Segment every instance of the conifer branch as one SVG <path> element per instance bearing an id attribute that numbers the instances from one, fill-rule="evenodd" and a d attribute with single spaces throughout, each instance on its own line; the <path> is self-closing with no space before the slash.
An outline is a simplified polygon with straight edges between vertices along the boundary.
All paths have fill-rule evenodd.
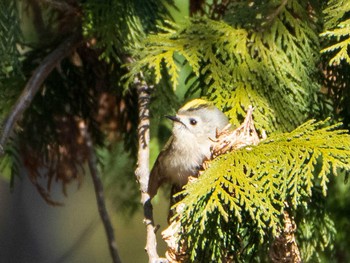
<path id="1" fill-rule="evenodd" d="M 145 249 L 148 255 L 149 263 L 162 262 L 166 262 L 159 258 L 157 251 L 156 230 L 157 229 L 154 224 L 153 213 L 153 209 L 150 196 L 148 192 L 148 183 L 150 174 L 149 169 L 149 150 L 150 134 L 149 130 L 150 126 L 149 112 L 150 92 L 150 87 L 145 82 L 141 74 L 141 76 L 135 78 L 135 85 L 137 90 L 138 96 L 139 123 L 138 126 L 138 147 L 137 166 L 135 173 L 137 179 L 140 185 L 141 195 L 141 200 L 144 211 L 144 222 L 146 226 L 147 236 L 146 245 Z"/>
<path id="2" fill-rule="evenodd" d="M 3 128 L 0 139 L 0 156 L 4 155 L 4 148 L 13 130 L 15 125 L 20 119 L 25 111 L 30 105 L 35 96 L 40 89 L 42 85 L 45 80 L 55 67 L 77 47 L 80 43 L 82 39 L 81 33 L 77 31 L 77 33 L 70 36 L 64 41 L 54 50 L 48 55 L 44 58 L 40 65 L 36 68 L 31 77 L 24 88 L 22 93 L 15 104 L 6 120 L 3 125 Z"/>
<path id="3" fill-rule="evenodd" d="M 103 184 L 102 183 L 97 166 L 97 160 L 93 145 L 93 143 L 85 123 L 81 121 L 79 125 L 81 133 L 84 137 L 87 148 L 88 154 L 88 164 L 94 187 L 97 203 L 98 209 L 102 222 L 104 226 L 108 241 L 109 248 L 113 263 L 122 263 L 118 253 L 114 234 L 114 230 L 106 207 L 104 196 Z"/>

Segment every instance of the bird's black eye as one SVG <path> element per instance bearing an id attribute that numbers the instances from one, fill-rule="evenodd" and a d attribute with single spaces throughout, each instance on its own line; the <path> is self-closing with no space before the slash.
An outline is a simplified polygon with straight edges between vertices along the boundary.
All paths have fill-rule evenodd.
<path id="1" fill-rule="evenodd" d="M 198 122 L 194 119 L 190 119 L 190 124 L 192 125 L 196 125 L 197 123 Z"/>

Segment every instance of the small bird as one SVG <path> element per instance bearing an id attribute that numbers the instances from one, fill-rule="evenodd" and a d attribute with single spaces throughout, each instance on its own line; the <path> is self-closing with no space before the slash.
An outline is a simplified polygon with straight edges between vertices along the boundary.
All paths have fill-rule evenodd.
<path id="1" fill-rule="evenodd" d="M 172 135 L 169 139 L 165 146 L 158 156 L 151 172 L 148 188 L 148 192 L 151 198 L 156 195 L 159 187 L 166 181 L 170 182 L 177 190 L 172 190 L 173 193 L 178 192 L 188 181 L 189 176 L 196 176 L 198 171 L 201 167 L 204 160 L 210 157 L 211 152 L 210 149 L 217 130 L 221 130 L 228 125 L 228 118 L 211 102 L 201 99 L 195 99 L 190 101 L 180 108 L 175 116 L 165 116 L 173 121 Z"/>

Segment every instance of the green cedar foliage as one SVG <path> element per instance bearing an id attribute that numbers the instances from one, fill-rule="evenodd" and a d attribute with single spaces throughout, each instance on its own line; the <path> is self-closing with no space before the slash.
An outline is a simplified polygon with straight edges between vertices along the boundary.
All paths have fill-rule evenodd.
<path id="1" fill-rule="evenodd" d="M 180 54 L 191 67 L 193 75 L 196 79 L 190 87 L 190 93 L 199 90 L 219 107 L 225 110 L 235 125 L 239 124 L 248 106 L 252 105 L 256 106 L 255 117 L 257 127 L 268 131 L 279 130 L 290 130 L 305 121 L 312 99 L 311 95 L 319 89 L 316 63 L 319 58 L 319 44 L 317 26 L 313 20 L 308 14 L 304 1 L 288 1 L 287 5 L 281 8 L 280 12 L 267 25 L 256 22 L 255 26 L 247 26 L 246 22 L 232 19 L 236 16 L 242 17 L 240 10 L 247 7 L 242 6 L 237 10 L 237 5 L 232 7 L 235 13 L 227 15 L 234 21 L 216 21 L 201 17 L 194 18 L 178 26 L 170 23 L 167 28 L 163 28 L 164 33 L 150 36 L 144 41 L 144 46 L 137 50 L 136 54 L 139 58 L 133 68 L 134 74 L 147 67 L 154 69 L 155 81 L 159 82 L 162 77 L 161 70 L 164 64 L 167 68 L 174 88 L 178 85 L 179 72 L 182 65 L 176 59 L 176 54 Z M 260 10 L 250 9 L 257 17 Z M 296 18 L 295 14 L 301 17 Z"/>
<path id="2" fill-rule="evenodd" d="M 83 6 L 85 14 L 83 24 L 83 30 L 86 37 L 97 38 L 97 43 L 96 47 L 104 51 L 100 57 L 108 61 L 112 58 L 116 59 L 124 63 L 130 47 L 139 43 L 141 38 L 151 31 L 156 31 L 156 26 L 162 21 L 170 17 L 169 11 L 164 4 L 165 2 L 169 5 L 174 5 L 172 0 L 161 1 L 155 0 L 148 1 L 112 0 L 103 1 L 87 0 Z"/>
<path id="3" fill-rule="evenodd" d="M 0 66 L 0 84 L 4 78 L 2 76 L 10 77 L 12 71 L 17 72 L 21 71 L 20 70 L 20 60 L 21 56 L 16 46 L 21 39 L 21 34 L 19 22 L 19 18 L 16 3 L 16 1 L 6 0 L 0 2 L 0 33 L 1 37 L 0 46 L 0 59 L 1 57 Z"/>
<path id="4" fill-rule="evenodd" d="M 270 242 L 283 223 L 281 216 L 287 202 L 290 206 L 289 211 L 295 215 L 298 226 L 297 238 L 302 257 L 306 261 L 320 260 L 320 253 L 331 244 L 336 232 L 332 220 L 327 212 L 319 213 L 327 193 L 330 177 L 339 174 L 339 169 L 349 169 L 350 140 L 345 131 L 336 130 L 340 125 L 327 127 L 324 122 L 307 122 L 300 126 L 310 115 L 319 116 L 329 113 L 332 108 L 319 91 L 321 87 L 320 56 L 320 37 L 322 18 L 322 2 L 291 1 L 235 1 L 228 5 L 223 20 L 213 20 L 204 16 L 191 18 L 180 24 L 168 23 L 161 33 L 149 35 L 134 53 L 138 60 L 130 66 L 129 80 L 140 71 L 152 71 L 155 83 L 159 83 L 164 77 L 163 69 L 167 71 L 174 90 L 178 88 L 180 72 L 186 65 L 192 69 L 188 76 L 189 88 L 188 95 L 198 92 L 212 101 L 229 116 L 232 123 L 237 126 L 242 120 L 249 105 L 255 106 L 254 118 L 257 129 L 268 131 L 268 138 L 255 147 L 251 147 L 221 156 L 211 162 L 210 166 L 195 183 L 188 185 L 185 190 L 185 210 L 181 218 L 183 239 L 188 247 L 187 251 L 193 262 L 222 261 L 227 257 L 245 261 L 249 259 L 257 260 L 257 254 L 264 262 Z M 341 2 L 335 6 L 342 8 L 347 3 Z M 328 20 L 337 16 L 329 13 Z M 289 133 L 275 133 L 294 130 Z M 334 6 L 337 1 L 330 1 Z"/>
<path id="5" fill-rule="evenodd" d="M 350 9 L 350 5 L 349 1 L 328 1 L 328 2 L 323 12 L 325 17 L 323 32 L 320 36 L 323 41 L 321 52 L 323 56 L 324 65 L 323 68 L 325 76 L 325 80 L 324 82 L 329 94 L 333 94 L 334 108 L 340 120 L 344 123 L 344 127 L 349 128 L 349 115 L 350 95 L 348 87 L 350 79 L 350 63 L 349 56 L 350 40 L 349 36 L 350 32 L 350 22 L 349 17 Z"/>
<path id="6" fill-rule="evenodd" d="M 1 37 L 0 46 L 0 120 L 0 134 L 2 131 L 1 124 L 5 119 L 17 97 L 20 91 L 20 87 L 24 84 L 24 78 L 22 74 L 22 67 L 21 63 L 24 59 L 22 54 L 20 54 L 17 44 L 22 41 L 22 38 L 16 1 L 6 0 L 0 2 L 0 33 Z M 0 158 L 0 177 L 3 173 L 8 178 L 13 178 L 18 172 L 20 161 L 17 147 L 13 146 L 7 149 L 8 154 L 1 160 Z M 11 181 L 11 186 L 13 186 L 13 181 Z"/>
<path id="7" fill-rule="evenodd" d="M 322 258 L 326 254 L 328 259 L 334 258 L 335 250 L 334 252 L 336 235 L 343 231 L 334 221 L 334 215 L 325 210 L 325 202 L 321 203 L 319 202 L 310 202 L 307 207 L 301 207 L 298 211 L 296 215 L 298 229 L 297 230 L 297 236 L 299 248 L 302 253 L 303 262 L 322 262 Z M 318 200 L 322 199 L 320 190 L 315 188 L 312 199 Z M 339 180 L 343 185 L 343 180 Z M 323 255 L 319 251 L 324 251 Z M 339 230 L 337 234 L 337 229 Z"/>
<path id="8" fill-rule="evenodd" d="M 333 57 L 329 61 L 329 65 L 340 65 L 341 60 L 345 60 L 349 65 L 350 63 L 349 49 L 350 45 L 350 20 L 349 16 L 350 8 L 350 1 L 342 1 L 330 0 L 327 7 L 324 11 L 325 15 L 325 31 L 320 35 L 323 37 L 330 40 L 335 40 L 335 43 L 331 42 L 329 46 L 323 49 L 321 52 L 326 53 L 328 52 L 333 53 Z"/>
<path id="9" fill-rule="evenodd" d="M 0 123 L 2 122 L 10 109 L 19 91 L 18 86 L 23 84 L 23 76 L 21 76 L 21 61 L 23 58 L 17 48 L 17 44 L 22 40 L 16 3 L 15 1 L 5 0 L 0 2 L 0 33 L 1 37 L 0 46 L 0 103 Z"/>
<path id="10" fill-rule="evenodd" d="M 309 121 L 291 132 L 278 134 L 261 141 L 259 145 L 242 149 L 222 155 L 209 163 L 209 169 L 205 170 L 199 179 L 193 183 L 187 185 L 183 193 L 186 197 L 181 201 L 186 206 L 181 215 L 183 237 L 187 242 L 192 261 L 204 255 L 213 259 L 221 259 L 231 255 L 235 258 L 246 259 L 253 251 L 244 251 L 244 246 L 250 246 L 258 250 L 268 249 L 272 237 L 276 235 L 283 223 L 281 217 L 282 211 L 286 208 L 285 203 L 289 204 L 293 210 L 301 206 L 308 212 L 309 207 L 308 203 L 313 194 L 313 189 L 319 189 L 325 197 L 327 190 L 327 186 L 330 176 L 337 175 L 340 169 L 350 169 L 350 136 L 344 131 L 336 129 L 340 126 L 324 126 L 324 122 L 317 122 Z M 315 251 L 306 251 L 328 245 L 334 232 L 331 220 L 329 231 L 314 221 L 320 221 L 327 226 L 327 221 L 314 217 L 310 227 L 321 227 L 316 231 L 310 231 L 320 236 L 312 242 L 300 243 L 307 247 L 303 254 L 304 258 L 311 257 Z M 307 212 L 300 216 L 307 219 Z M 250 240 L 255 234 L 255 241 Z M 243 239 L 238 242 L 237 238 Z M 205 249 L 210 246 L 210 250 Z"/>
<path id="11" fill-rule="evenodd" d="M 335 113 L 340 112 L 346 127 L 350 117 L 346 115 L 349 95 L 346 88 L 349 82 L 349 59 L 347 51 L 349 43 L 349 1 L 330 0 L 321 14 L 324 1 L 282 0 L 242 1 L 208 1 L 207 6 L 222 5 L 201 16 L 196 16 L 178 24 L 171 22 L 166 3 L 172 5 L 173 1 L 101 0 L 68 1 L 29 1 L 24 3 L 40 4 L 35 17 L 44 22 L 29 32 L 38 36 L 37 42 L 30 45 L 29 52 L 19 53 L 16 44 L 21 43 L 28 48 L 21 38 L 16 1 L 0 1 L 0 118 L 1 124 L 38 64 L 69 34 L 82 31 L 85 38 L 75 55 L 81 63 L 72 63 L 72 57 L 67 58 L 48 76 L 42 88 L 23 117 L 6 149 L 7 154 L 0 162 L 0 172 L 14 176 L 18 173 L 21 157 L 25 157 L 31 178 L 45 177 L 48 188 L 56 180 L 65 184 L 79 178 L 86 156 L 84 144 L 80 144 L 78 121 L 83 120 L 87 125 L 95 145 L 100 147 L 100 162 L 108 189 L 133 188 L 130 179 L 121 180 L 108 172 L 115 169 L 114 156 L 122 151 L 120 142 L 125 142 L 127 152 L 136 149 L 137 97 L 133 90 L 123 90 L 126 75 L 130 84 L 141 71 L 149 84 L 153 86 L 151 112 L 155 116 L 151 132 L 162 125 L 157 117 L 164 115 L 180 104 L 174 93 L 186 72 L 187 96 L 199 95 L 211 100 L 228 115 L 234 125 L 240 124 L 249 105 L 255 106 L 254 119 L 258 129 L 267 131 L 269 137 L 257 146 L 238 150 L 215 159 L 200 179 L 185 189 L 186 211 L 182 221 L 185 231 L 182 237 L 187 240 L 192 259 L 198 261 L 212 259 L 216 262 L 228 256 L 237 260 L 266 261 L 268 246 L 282 223 L 281 215 L 286 200 L 290 206 L 288 210 L 295 218 L 298 228 L 297 239 L 304 261 L 314 261 L 325 248 L 331 244 L 335 234 L 334 224 L 324 205 L 329 181 L 342 168 L 349 169 L 349 137 L 336 126 L 327 127 L 323 122 L 305 122 L 308 118 L 326 115 L 322 96 L 318 92 L 321 86 L 320 59 L 341 69 L 336 77 L 342 92 L 334 92 Z M 129 212 L 135 203 L 127 197 L 137 196 L 137 190 L 127 196 L 117 193 L 119 209 L 126 204 Z M 134 160 L 123 160 L 120 164 L 125 172 L 129 172 Z M 41 39 L 41 30 L 47 28 L 49 37 Z M 130 58 L 136 59 L 134 63 L 121 67 Z M 322 39 L 323 57 L 319 57 Z M 219 15 L 211 14 L 216 10 L 221 10 Z M 107 130 L 109 124 L 117 128 Z M 37 184 L 39 192 L 46 194 Z M 347 239 L 343 237 L 340 241 L 344 243 Z M 107 98 L 110 104 L 100 98 Z"/>
<path id="12" fill-rule="evenodd" d="M 350 48 L 349 35 L 350 22 L 349 18 L 350 10 L 350 1 L 341 1 L 329 0 L 323 11 L 325 18 L 323 32 L 320 36 L 323 41 L 321 50 L 325 64 L 326 80 L 325 84 L 328 89 L 328 93 L 333 95 L 334 107 L 338 114 L 336 115 L 344 124 L 348 130 L 350 126 L 349 118 L 350 92 L 349 94 L 350 73 L 349 48 Z M 335 240 L 332 244 L 334 248 L 332 258 L 337 260 L 337 262 L 342 262 L 349 261 L 350 255 L 348 250 L 349 234 L 349 222 L 348 218 L 349 212 L 349 191 L 348 176 L 348 171 L 345 171 L 345 181 L 340 178 L 331 180 L 331 185 L 329 195 L 326 201 L 326 205 L 331 213 L 333 219 L 337 230 L 337 234 Z"/>

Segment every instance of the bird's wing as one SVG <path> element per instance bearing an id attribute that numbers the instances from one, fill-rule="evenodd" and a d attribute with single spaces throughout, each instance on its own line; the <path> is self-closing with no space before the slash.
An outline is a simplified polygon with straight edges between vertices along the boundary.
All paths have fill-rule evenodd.
<path id="1" fill-rule="evenodd" d="M 150 196 L 150 198 L 152 198 L 156 195 L 159 188 L 168 178 L 167 178 L 166 174 L 164 174 L 165 169 L 164 165 L 166 165 L 164 162 L 164 158 L 168 151 L 170 146 L 173 139 L 172 136 L 168 141 L 163 149 L 159 154 L 155 163 L 151 171 L 148 186 L 148 193 Z"/>
<path id="2" fill-rule="evenodd" d="M 160 170 L 161 163 L 159 159 L 160 155 L 159 155 L 151 171 L 148 186 L 148 193 L 150 196 L 150 198 L 153 198 L 157 193 L 158 189 L 161 185 L 163 183 L 164 179 L 160 171 L 161 169 Z"/>

